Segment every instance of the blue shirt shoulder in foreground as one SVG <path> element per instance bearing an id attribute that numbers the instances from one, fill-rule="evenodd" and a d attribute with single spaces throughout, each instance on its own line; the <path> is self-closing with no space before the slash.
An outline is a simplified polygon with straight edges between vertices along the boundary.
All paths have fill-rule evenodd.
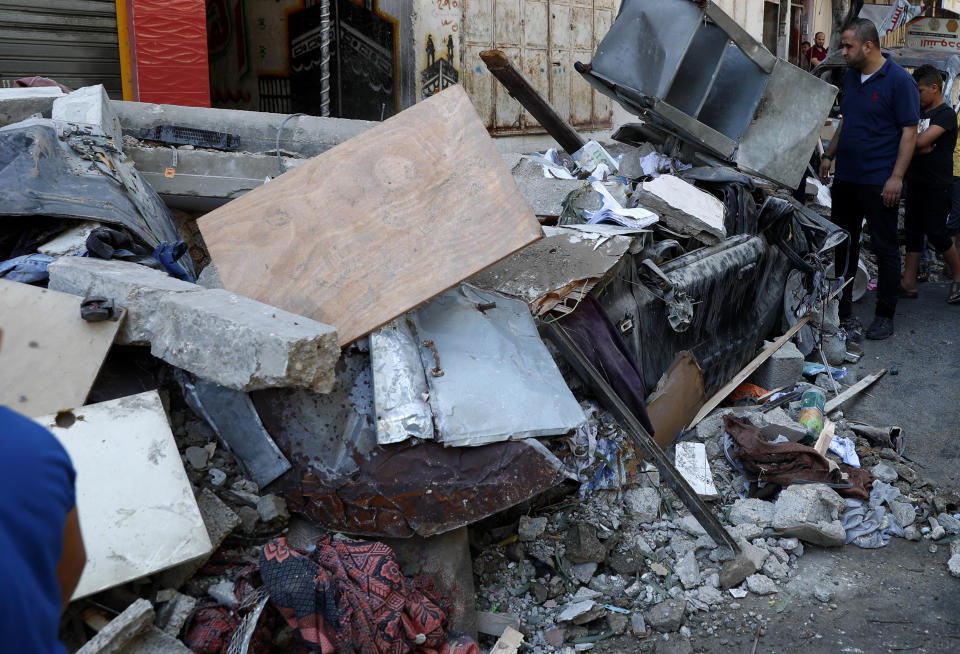
<path id="1" fill-rule="evenodd" d="M 2 651 L 42 654 L 65 654 L 65 649 L 58 640 L 61 600 L 61 592 L 56 570 L 62 556 L 64 527 L 67 515 L 75 506 L 75 471 L 66 450 L 47 429 L 5 407 L 0 406 L 0 537 L 0 632 L 3 638 Z"/>

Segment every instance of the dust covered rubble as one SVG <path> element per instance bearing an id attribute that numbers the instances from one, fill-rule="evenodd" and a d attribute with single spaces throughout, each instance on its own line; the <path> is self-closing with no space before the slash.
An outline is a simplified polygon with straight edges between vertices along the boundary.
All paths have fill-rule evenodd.
<path id="1" fill-rule="evenodd" d="M 535 503 L 522 507 L 528 513 L 499 524 L 480 523 L 472 528 L 478 610 L 515 615 L 534 653 L 585 651 L 608 638 L 632 635 L 647 642 L 752 633 L 767 626 L 760 614 L 741 610 L 741 600 L 750 597 L 781 601 L 799 595 L 835 610 L 834 593 L 826 587 L 802 583 L 796 572 L 806 547 L 843 545 L 844 531 L 839 519 L 846 501 L 823 483 L 786 487 L 774 501 L 746 498 L 744 480 L 723 455 L 722 417 L 732 411 L 760 423 L 757 409 L 721 409 L 708 416 L 695 432 L 705 444 L 719 497 L 712 510 L 740 545 L 753 570 L 741 584 L 725 589 L 722 564 L 733 557 L 728 549 L 718 547 L 670 489 L 659 483 L 658 474 L 633 476 L 642 483 L 606 490 L 595 490 L 578 501 L 572 496 L 539 509 Z M 921 477 L 910 461 L 889 449 L 879 450 L 850 430 L 838 411 L 836 434 L 853 439 L 864 469 L 883 463 L 898 474 L 892 485 L 902 493 L 892 504 L 892 512 L 906 527 L 906 538 L 928 541 L 960 532 L 960 521 L 954 515 L 960 508 L 960 498 Z M 960 545 L 951 542 L 951 572 L 960 577 Z M 936 515 L 944 535 L 927 524 Z M 795 417 L 798 406 L 784 409 Z M 832 452 L 827 457 L 840 462 Z"/>

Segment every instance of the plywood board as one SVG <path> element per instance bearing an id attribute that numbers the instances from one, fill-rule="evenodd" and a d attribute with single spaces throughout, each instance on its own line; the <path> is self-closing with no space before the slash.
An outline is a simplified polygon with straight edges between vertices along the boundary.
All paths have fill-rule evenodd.
<path id="1" fill-rule="evenodd" d="M 212 547 L 158 394 L 151 391 L 36 419 L 54 434 L 67 450 L 76 471 L 77 508 L 88 561 L 73 598 L 74 600 L 208 554 Z"/>
<path id="2" fill-rule="evenodd" d="M 224 285 L 229 290 L 336 327 L 343 346 L 448 289 L 482 269 L 542 237 L 542 231 L 463 89 L 457 85 L 427 99 L 199 219 L 198 224 Z"/>
<path id="3" fill-rule="evenodd" d="M 687 350 L 678 354 L 671 366 L 659 381 L 654 391 L 647 400 L 647 412 L 654 430 L 654 438 L 661 447 L 665 447 L 675 440 L 706 401 L 703 374 L 693 354 Z"/>
<path id="4" fill-rule="evenodd" d="M 0 329 L 3 333 L 0 348 L 0 403 L 27 416 L 34 417 L 83 405 L 118 330 L 121 321 L 86 322 L 80 316 L 81 297 L 15 282 L 0 280 Z"/>

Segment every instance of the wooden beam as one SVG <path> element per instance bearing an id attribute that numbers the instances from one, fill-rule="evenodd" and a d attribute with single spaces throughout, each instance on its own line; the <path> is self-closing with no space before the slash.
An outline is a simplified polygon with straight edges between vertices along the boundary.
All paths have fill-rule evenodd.
<path id="1" fill-rule="evenodd" d="M 844 403 L 871 385 L 887 373 L 888 369 L 883 368 L 858 382 L 833 399 L 829 401 L 825 404 L 824 413 L 826 415 L 836 410 Z"/>
<path id="2" fill-rule="evenodd" d="M 488 50 L 480 53 L 480 57 L 495 78 L 506 88 L 510 95 L 522 105 L 558 143 L 567 153 L 571 155 L 584 146 L 586 142 L 582 136 L 567 123 L 514 66 L 501 50 Z"/>

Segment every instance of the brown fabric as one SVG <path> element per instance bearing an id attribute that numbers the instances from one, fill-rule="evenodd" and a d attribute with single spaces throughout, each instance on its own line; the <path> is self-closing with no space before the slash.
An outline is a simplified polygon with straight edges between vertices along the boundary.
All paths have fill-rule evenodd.
<path id="1" fill-rule="evenodd" d="M 726 430 L 742 448 L 732 455 L 743 464 L 744 470 L 766 483 L 787 486 L 800 481 L 834 484 L 852 483 L 853 487 L 835 489 L 840 496 L 869 501 L 869 489 L 874 479 L 868 472 L 842 464 L 839 469 L 830 470 L 830 462 L 822 455 L 811 447 L 790 442 L 782 443 L 771 443 L 762 436 L 759 429 L 746 420 L 727 415 L 724 420 Z M 844 479 L 841 473 L 847 473 L 848 478 Z"/>

